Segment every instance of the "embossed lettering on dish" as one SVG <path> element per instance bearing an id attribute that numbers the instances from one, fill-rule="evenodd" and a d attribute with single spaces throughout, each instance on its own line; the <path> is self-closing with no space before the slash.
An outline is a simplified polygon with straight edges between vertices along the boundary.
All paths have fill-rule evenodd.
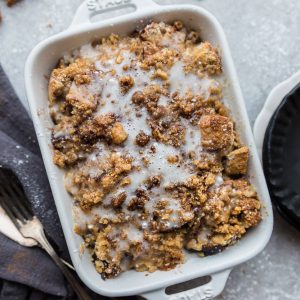
<path id="1" fill-rule="evenodd" d="M 94 11 L 98 11 L 102 10 L 109 9 L 123 5 L 129 4 L 133 1 L 129 0 L 88 0 L 87 2 L 87 6 L 89 10 Z"/>
<path id="2" fill-rule="evenodd" d="M 172 296 L 170 300 L 205 300 L 212 299 L 213 295 L 213 292 L 211 287 L 210 286 L 206 287 L 202 286 L 204 287 L 191 291 L 187 291 L 180 295 L 176 295 Z"/>

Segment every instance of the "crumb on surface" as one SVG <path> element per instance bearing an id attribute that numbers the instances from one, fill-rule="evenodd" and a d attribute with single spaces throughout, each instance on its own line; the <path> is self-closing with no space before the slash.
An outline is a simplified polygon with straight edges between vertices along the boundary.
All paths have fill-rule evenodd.
<path id="1" fill-rule="evenodd" d="M 18 2 L 18 0 L 6 0 L 6 2 L 7 6 L 11 7 L 12 6 Z"/>

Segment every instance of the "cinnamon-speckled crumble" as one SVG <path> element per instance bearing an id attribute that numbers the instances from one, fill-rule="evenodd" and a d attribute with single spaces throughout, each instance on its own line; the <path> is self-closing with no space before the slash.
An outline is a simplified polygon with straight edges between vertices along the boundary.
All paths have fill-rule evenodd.
<path id="1" fill-rule="evenodd" d="M 187 30 L 182 22 L 177 21 L 172 25 L 152 22 L 141 31 L 127 37 L 121 37 L 115 34 L 83 46 L 62 58 L 52 72 L 49 84 L 49 101 L 50 111 L 54 124 L 52 138 L 54 163 L 66 171 L 65 186 L 74 199 L 75 231 L 83 237 L 85 244 L 90 250 L 96 269 L 105 278 L 111 278 L 128 269 L 143 271 L 169 270 L 184 262 L 184 249 L 198 251 L 200 255 L 208 255 L 216 253 L 240 239 L 248 229 L 258 224 L 261 219 L 260 209 L 261 205 L 255 190 L 247 179 L 249 148 L 240 142 L 234 123 L 223 103 L 222 89 L 217 77 L 222 73 L 222 65 L 219 53 L 210 43 L 201 41 L 197 32 Z"/>

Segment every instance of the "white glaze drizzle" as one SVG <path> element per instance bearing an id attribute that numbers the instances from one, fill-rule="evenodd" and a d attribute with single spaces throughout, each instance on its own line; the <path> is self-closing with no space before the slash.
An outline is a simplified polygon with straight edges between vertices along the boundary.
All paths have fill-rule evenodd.
<path id="1" fill-rule="evenodd" d="M 130 172 L 131 184 L 111 193 L 103 200 L 103 204 L 109 204 L 112 197 L 121 192 L 126 192 L 127 198 L 125 204 L 127 204 L 134 195 L 137 188 L 142 187 L 147 179 L 151 176 L 158 175 L 162 176 L 162 182 L 160 188 L 156 188 L 151 192 L 157 196 L 151 198 L 145 206 L 145 210 L 151 215 L 157 202 L 163 199 L 168 201 L 169 208 L 173 210 L 171 217 L 166 224 L 170 229 L 178 225 L 178 215 L 181 209 L 180 201 L 172 199 L 165 190 L 165 186 L 171 183 L 184 182 L 194 173 L 186 163 L 169 163 L 167 158 L 171 155 L 180 157 L 183 152 L 187 154 L 192 151 L 198 156 L 201 151 L 201 136 L 199 128 L 190 124 L 188 120 L 182 118 L 182 122 L 187 129 L 185 143 L 182 147 L 177 148 L 152 141 L 147 147 L 142 149 L 135 144 L 136 135 L 142 130 L 147 134 L 151 135 L 151 130 L 147 122 L 148 114 L 145 108 L 139 109 L 139 116 L 137 116 L 135 108 L 131 101 L 132 95 L 137 91 L 142 91 L 149 83 L 163 85 L 161 80 L 152 78 L 154 70 L 146 71 L 142 70 L 134 54 L 125 48 L 119 53 L 124 58 L 120 64 L 116 64 L 117 50 L 112 50 L 108 47 L 94 48 L 89 44 L 81 47 L 75 54 L 89 59 L 94 62 L 96 68 L 99 73 L 99 78 L 86 87 L 88 92 L 98 93 L 101 89 L 101 100 L 95 115 L 102 115 L 108 113 L 113 113 L 119 117 L 128 137 L 123 147 L 114 147 L 114 151 L 127 154 L 134 158 L 134 164 L 142 169 Z M 177 91 L 181 97 L 189 91 L 195 95 L 202 95 L 204 99 L 208 99 L 210 87 L 217 83 L 207 77 L 200 78 L 192 73 L 186 74 L 183 69 L 184 65 L 182 61 L 176 61 L 169 71 L 170 95 Z M 116 217 L 115 211 L 100 206 L 92 208 L 89 213 L 85 213 L 75 206 L 74 213 L 77 224 L 83 227 L 97 217 L 112 219 Z M 134 80 L 134 86 L 124 95 L 120 92 L 119 78 L 126 75 L 131 76 Z M 142 231 L 128 224 L 128 242 L 133 241 L 143 242 L 143 236 Z M 162 41 L 163 45 L 174 48 L 179 47 L 184 40 L 182 34 L 175 34 L 173 39 L 166 39 Z M 98 150 L 88 157 L 87 161 L 94 162 L 109 149 L 99 142 Z M 96 177 L 100 175 L 95 163 L 95 167 L 89 166 L 88 171 L 90 177 Z M 164 106 L 169 104 L 170 98 L 161 95 L 158 104 Z M 144 167 L 139 150 L 144 150 L 144 155 L 149 161 L 149 165 Z M 149 220 L 143 220 L 140 224 L 143 229 L 149 228 Z M 71 187 L 66 175 L 66 184 L 71 192 L 76 193 L 76 187 Z M 136 216 L 137 212 L 131 212 L 124 208 L 124 212 L 132 217 Z M 128 247 L 128 243 L 122 242 L 119 246 L 119 250 Z M 99 59 L 104 53 L 108 57 L 104 62 Z M 156 150 L 153 154 L 149 150 L 152 145 Z M 110 74 L 112 69 L 116 71 L 115 75 Z M 125 66 L 130 66 L 128 70 L 124 70 Z"/>

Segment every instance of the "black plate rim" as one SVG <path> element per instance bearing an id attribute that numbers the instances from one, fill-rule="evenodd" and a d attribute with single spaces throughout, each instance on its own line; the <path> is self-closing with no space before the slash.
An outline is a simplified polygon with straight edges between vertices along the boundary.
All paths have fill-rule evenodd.
<path id="1" fill-rule="evenodd" d="M 300 219 L 295 216 L 291 210 L 281 203 L 280 198 L 273 192 L 274 186 L 270 181 L 271 176 L 270 171 L 270 166 L 268 156 L 270 149 L 269 145 L 271 132 L 274 128 L 274 126 L 278 120 L 280 113 L 285 109 L 286 105 L 289 105 L 289 100 L 300 88 L 300 83 L 297 83 L 290 91 L 290 92 L 285 95 L 271 118 L 265 132 L 263 143 L 262 154 L 262 161 L 266 179 L 271 199 L 273 203 L 277 209 L 280 215 L 292 225 L 300 229 Z"/>

